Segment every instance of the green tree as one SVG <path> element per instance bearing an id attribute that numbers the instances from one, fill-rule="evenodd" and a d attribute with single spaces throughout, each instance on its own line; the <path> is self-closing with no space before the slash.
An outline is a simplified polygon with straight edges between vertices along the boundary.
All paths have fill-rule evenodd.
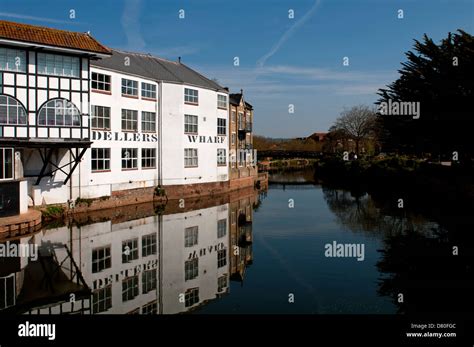
<path id="1" fill-rule="evenodd" d="M 468 125 L 472 117 L 474 62 L 474 41 L 473 36 L 459 29 L 455 34 L 449 33 L 447 37 L 437 44 L 425 34 L 422 41 L 415 40 L 414 51 L 406 52 L 407 60 L 399 71 L 400 77 L 385 89 L 380 89 L 378 93 L 380 97 L 378 103 L 391 101 L 404 102 L 420 102 L 420 119 L 407 116 L 380 115 L 379 122 L 382 130 L 381 141 L 385 151 L 395 151 L 420 154 L 424 152 L 429 152 L 435 154 L 450 154 L 455 150 L 461 155 L 472 156 L 473 145 L 472 136 L 472 127 Z"/>

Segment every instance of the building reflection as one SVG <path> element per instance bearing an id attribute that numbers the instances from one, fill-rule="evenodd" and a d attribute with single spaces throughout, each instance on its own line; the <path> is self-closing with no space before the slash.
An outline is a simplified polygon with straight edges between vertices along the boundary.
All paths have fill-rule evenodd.
<path id="1" fill-rule="evenodd" d="M 33 235 L 16 240 L 1 240 L 4 245 L 25 244 L 38 245 L 38 257 L 0 257 L 0 313 L 59 314 L 71 313 L 88 314 L 172 314 L 190 312 L 198 309 L 207 303 L 230 293 L 229 281 L 233 280 L 243 282 L 246 270 L 253 260 L 252 247 L 252 233 L 253 207 L 258 203 L 258 196 L 253 191 L 246 196 L 220 198 L 212 201 L 186 201 L 186 207 L 170 202 L 165 209 L 155 207 L 151 204 L 127 207 L 109 212 L 77 219 L 62 226 L 44 229 Z"/>

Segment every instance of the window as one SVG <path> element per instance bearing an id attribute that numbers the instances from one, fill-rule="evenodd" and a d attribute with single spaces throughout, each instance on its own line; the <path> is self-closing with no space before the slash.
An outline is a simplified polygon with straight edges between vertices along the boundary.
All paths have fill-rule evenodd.
<path id="1" fill-rule="evenodd" d="M 222 95 L 218 94 L 218 100 L 217 102 L 218 108 L 225 109 L 227 109 L 227 97 L 226 95 Z"/>
<path id="2" fill-rule="evenodd" d="M 156 132 L 156 113 L 152 112 L 148 112 L 142 111 L 142 131 L 145 132 Z"/>
<path id="3" fill-rule="evenodd" d="M 122 148 L 122 169 L 137 169 L 138 167 L 138 149 L 136 148 Z"/>
<path id="4" fill-rule="evenodd" d="M 38 53 L 38 73 L 41 74 L 61 76 L 74 77 L 79 77 L 79 57 L 66 56 L 54 54 L 42 53 Z"/>
<path id="5" fill-rule="evenodd" d="M 156 300 L 143 306 L 142 307 L 142 313 L 143 315 L 152 314 L 157 314 L 157 304 Z"/>
<path id="6" fill-rule="evenodd" d="M 198 226 L 192 226 L 194 227 L 189 227 L 185 229 L 185 247 L 191 247 L 197 244 L 198 244 Z"/>
<path id="7" fill-rule="evenodd" d="M 92 171 L 103 171 L 110 170 L 110 148 L 92 148 L 91 157 L 91 167 Z"/>
<path id="8" fill-rule="evenodd" d="M 141 155 L 142 169 L 145 169 L 156 168 L 156 149 L 154 148 L 142 148 L 141 153 L 142 151 Z"/>
<path id="9" fill-rule="evenodd" d="M 185 88 L 185 92 L 184 97 L 185 103 L 194 104 L 198 105 L 198 90 L 193 89 Z"/>
<path id="10" fill-rule="evenodd" d="M 188 289 L 185 293 L 185 307 L 190 307 L 199 302 L 199 288 L 190 288 L 192 289 Z"/>
<path id="11" fill-rule="evenodd" d="M 57 126 L 81 126 L 80 112 L 76 106 L 71 102 L 65 99 L 54 99 L 47 102 L 43 105 L 39 111 L 38 120 L 38 125 Z"/>
<path id="12" fill-rule="evenodd" d="M 22 50 L 13 49 L 7 48 L 0 48 L 0 70 L 22 72 L 26 72 L 26 52 Z"/>
<path id="13" fill-rule="evenodd" d="M 220 148 L 222 149 L 217 149 L 217 165 L 219 166 L 223 166 L 227 165 L 226 156 L 226 149 L 224 149 Z"/>
<path id="14" fill-rule="evenodd" d="M 122 95 L 139 97 L 138 96 L 138 82 L 136 81 L 122 78 Z"/>
<path id="15" fill-rule="evenodd" d="M 127 240 L 122 242 L 122 263 L 127 263 L 134 260 L 138 259 L 138 238 L 134 238 L 136 239 Z"/>
<path id="16" fill-rule="evenodd" d="M 157 248 L 157 239 L 156 234 L 149 234 L 151 235 L 146 235 L 142 237 L 142 257 L 147 257 L 147 256 L 156 254 Z"/>
<path id="17" fill-rule="evenodd" d="M 138 275 L 136 275 L 131 277 L 127 278 L 122 281 L 122 301 L 125 302 L 134 299 L 139 293 L 139 284 Z"/>
<path id="18" fill-rule="evenodd" d="M 242 112 L 239 112 L 238 125 L 238 129 L 241 130 L 245 128 L 244 115 Z"/>
<path id="19" fill-rule="evenodd" d="M 184 125 L 185 133 L 197 134 L 198 132 L 198 116 L 190 115 L 185 115 L 185 123 Z"/>
<path id="20" fill-rule="evenodd" d="M 122 109 L 122 130 L 125 131 L 137 131 L 138 129 L 138 111 L 125 109 Z"/>
<path id="21" fill-rule="evenodd" d="M 143 272 L 142 275 L 142 293 L 145 294 L 157 288 L 157 273 L 156 269 L 151 269 L 153 270 L 148 270 Z"/>
<path id="22" fill-rule="evenodd" d="M 224 250 L 219 250 L 217 254 L 217 260 L 218 268 L 225 266 L 227 263 L 226 249 L 222 249 Z"/>
<path id="23" fill-rule="evenodd" d="M 93 292 L 93 312 L 94 314 L 106 311 L 112 307 L 112 290 L 111 285 L 107 286 L 107 287 L 97 290 Z"/>
<path id="24" fill-rule="evenodd" d="M 222 118 L 218 118 L 217 121 L 217 134 L 223 136 L 227 135 L 226 134 L 226 119 Z"/>
<path id="25" fill-rule="evenodd" d="M 185 163 L 185 167 L 197 167 L 198 165 L 198 149 L 192 148 L 186 148 L 185 150 L 184 148 Z"/>
<path id="26" fill-rule="evenodd" d="M 232 133 L 231 138 L 231 144 L 234 145 L 235 145 L 236 141 L 236 133 Z"/>
<path id="27" fill-rule="evenodd" d="M 98 106 L 92 106 L 91 125 L 92 128 L 99 129 L 105 129 L 110 130 L 110 107 Z"/>
<path id="28" fill-rule="evenodd" d="M 1 165 L 0 172 L 0 180 L 14 179 L 13 164 L 13 155 L 14 151 L 13 148 L 0 148 L 0 161 Z"/>
<path id="29" fill-rule="evenodd" d="M 236 111 L 234 108 L 232 111 L 232 123 L 235 123 L 236 121 Z"/>
<path id="30" fill-rule="evenodd" d="M 222 292 L 227 286 L 227 275 L 223 275 L 218 278 L 218 292 Z"/>
<path id="31" fill-rule="evenodd" d="M 103 74 L 92 72 L 91 84 L 91 88 L 95 90 L 105 91 L 107 92 L 111 92 L 111 77 L 112 76 Z"/>
<path id="32" fill-rule="evenodd" d="M 141 84 L 141 92 L 142 98 L 156 99 L 156 85 L 143 82 Z"/>
<path id="33" fill-rule="evenodd" d="M 194 258 L 185 262 L 185 281 L 191 280 L 197 278 L 198 276 L 198 269 L 199 267 L 198 258 Z"/>
<path id="34" fill-rule="evenodd" d="M 107 247 L 103 247 L 97 248 L 92 250 L 92 273 L 96 273 L 111 267 L 111 247 L 109 246 L 105 246 Z"/>
<path id="35" fill-rule="evenodd" d="M 246 161 L 246 151 L 244 150 L 238 150 L 239 156 L 239 166 L 243 166 L 243 165 Z"/>
<path id="36" fill-rule="evenodd" d="M 4 309 L 11 306 L 15 305 L 16 294 L 15 277 L 15 273 L 5 277 L 0 278 L 0 310 Z"/>
<path id="37" fill-rule="evenodd" d="M 226 235 L 227 223 L 227 219 L 220 219 L 222 220 L 218 220 L 217 227 L 217 237 L 220 238 L 225 236 Z"/>
<path id="38" fill-rule="evenodd" d="M 14 98 L 6 95 L 0 95 L 0 124 L 27 124 L 27 116 L 26 111 L 22 105 Z"/>

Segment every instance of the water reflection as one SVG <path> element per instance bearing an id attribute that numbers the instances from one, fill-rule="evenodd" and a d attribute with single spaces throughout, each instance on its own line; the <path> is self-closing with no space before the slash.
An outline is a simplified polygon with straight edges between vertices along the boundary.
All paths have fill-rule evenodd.
<path id="1" fill-rule="evenodd" d="M 164 210 L 149 204 L 82 216 L 61 226 L 43 230 L 33 235 L 16 240 L 5 240 L 4 245 L 15 244 L 29 244 L 38 246 L 38 259 L 23 257 L 0 257 L 0 309 L 2 313 L 57 314 L 67 313 L 152 314 L 169 314 L 189 312 L 229 293 L 229 280 L 244 281 L 246 270 L 252 263 L 252 236 L 253 206 L 258 204 L 258 195 L 252 192 L 243 197 L 227 196 L 207 201 L 200 199 L 186 201 L 186 207 L 171 201 Z"/>
<path id="2" fill-rule="evenodd" d="M 474 259 L 471 245 L 474 238 L 470 232 L 474 225 L 472 218 L 459 212 L 463 208 L 452 201 L 447 214 L 439 215 L 426 213 L 426 208 L 437 202 L 418 199 L 421 208 L 425 211 L 424 216 L 415 209 L 396 209 L 395 199 L 383 199 L 363 193 L 323 188 L 325 200 L 341 225 L 356 233 L 361 233 L 383 238 L 383 247 L 380 251 L 381 256 L 376 265 L 380 273 L 378 288 L 379 295 L 389 297 L 399 313 L 474 312 Z"/>

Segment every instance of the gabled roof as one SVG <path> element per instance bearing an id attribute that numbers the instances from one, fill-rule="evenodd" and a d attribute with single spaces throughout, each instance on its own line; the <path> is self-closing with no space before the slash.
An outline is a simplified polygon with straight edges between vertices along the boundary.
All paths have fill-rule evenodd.
<path id="1" fill-rule="evenodd" d="M 91 65 L 97 67 L 135 75 L 154 80 L 159 81 L 169 82 L 192 85 L 218 91 L 227 92 L 223 87 L 180 62 L 175 62 L 160 58 L 149 54 L 121 51 L 112 48 L 112 56 L 98 61 L 91 62 Z M 129 64 L 124 63 L 129 60 Z"/>
<path id="2" fill-rule="evenodd" d="M 235 106 L 239 106 L 243 97 L 243 93 L 231 93 L 233 94 L 229 94 L 229 100 L 230 104 Z M 246 102 L 245 101 L 245 106 L 251 110 L 253 109 L 253 107 L 250 103 Z"/>
<path id="3" fill-rule="evenodd" d="M 32 25 L 0 20 L 0 39 L 16 41 L 27 43 L 37 44 L 84 51 L 90 53 L 111 54 L 108 48 L 101 44 L 88 33 L 83 33 L 67 31 Z"/>

